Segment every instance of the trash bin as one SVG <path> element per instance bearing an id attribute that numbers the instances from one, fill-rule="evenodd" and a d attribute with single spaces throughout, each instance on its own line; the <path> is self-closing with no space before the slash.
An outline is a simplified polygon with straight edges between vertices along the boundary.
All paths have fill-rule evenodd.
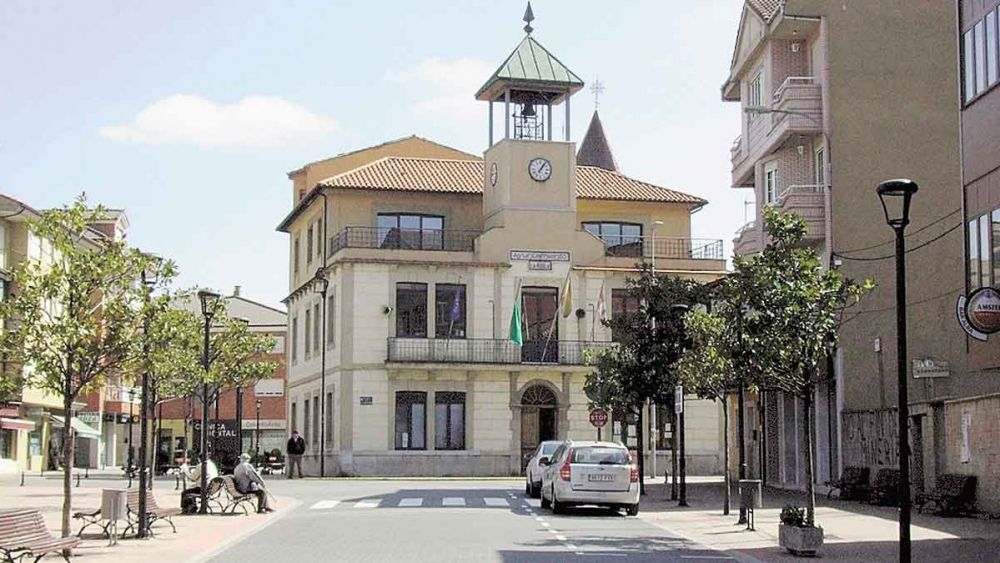
<path id="1" fill-rule="evenodd" d="M 111 524 L 108 529 L 109 541 L 109 545 L 113 545 L 117 544 L 117 521 L 127 519 L 127 490 L 123 489 L 102 489 L 101 515 L 103 520 L 108 520 Z"/>
<path id="2" fill-rule="evenodd" d="M 761 480 L 749 479 L 740 479 L 739 485 L 740 509 L 742 513 L 746 514 L 747 529 L 751 530 L 755 529 L 754 514 L 755 509 L 762 507 L 762 484 Z"/>

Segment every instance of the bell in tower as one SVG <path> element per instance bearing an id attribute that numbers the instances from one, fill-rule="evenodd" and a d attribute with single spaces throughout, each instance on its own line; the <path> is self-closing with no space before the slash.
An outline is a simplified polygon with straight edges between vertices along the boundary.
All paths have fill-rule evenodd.
<path id="1" fill-rule="evenodd" d="M 570 141 L 570 97 L 583 87 L 583 81 L 547 50 L 532 36 L 534 16 L 529 2 L 523 18 L 526 23 L 524 27 L 525 37 L 476 94 L 476 99 L 489 102 L 489 146 L 494 144 L 494 104 L 503 103 L 504 128 L 503 139 L 543 140 L 552 140 L 553 130 L 553 106 L 565 102 L 564 139 Z"/>

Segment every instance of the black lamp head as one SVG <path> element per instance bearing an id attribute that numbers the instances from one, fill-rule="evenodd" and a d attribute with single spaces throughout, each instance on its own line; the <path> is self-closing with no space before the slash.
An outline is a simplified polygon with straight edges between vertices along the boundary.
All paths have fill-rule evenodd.
<path id="1" fill-rule="evenodd" d="M 912 197 L 918 190 L 917 183 L 909 179 L 901 178 L 884 181 L 877 186 L 876 191 L 882 204 L 887 223 L 896 230 L 905 227 L 909 222 L 909 210 Z"/>

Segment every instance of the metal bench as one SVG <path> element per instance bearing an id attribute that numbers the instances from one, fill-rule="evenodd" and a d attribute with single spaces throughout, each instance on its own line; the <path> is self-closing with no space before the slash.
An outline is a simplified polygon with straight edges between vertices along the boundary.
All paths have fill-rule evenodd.
<path id="1" fill-rule="evenodd" d="M 234 515 L 237 509 L 242 509 L 245 516 L 249 514 L 246 507 L 247 504 L 252 504 L 257 500 L 257 496 L 253 493 L 243 493 L 238 490 L 232 475 L 225 475 L 212 480 L 221 482 L 222 486 L 213 501 L 220 505 L 222 514 L 230 513 Z M 226 504 L 221 503 L 223 495 L 225 496 Z"/>
<path id="2" fill-rule="evenodd" d="M 0 511 L 0 557 L 2 561 L 12 563 L 21 561 L 26 558 L 32 558 L 36 562 L 49 553 L 59 552 L 65 560 L 69 562 L 68 550 L 80 544 L 81 540 L 77 537 L 59 538 L 52 535 L 48 529 L 40 512 L 35 509 L 10 509 Z"/>
<path id="3" fill-rule="evenodd" d="M 146 512 L 148 516 L 148 531 L 152 534 L 152 525 L 158 521 L 162 520 L 168 523 L 171 527 L 174 533 L 177 533 L 176 528 L 171 518 L 181 513 L 180 508 L 163 508 L 159 507 L 154 496 L 151 491 L 147 491 L 146 498 Z M 139 517 L 139 505 L 140 489 L 129 489 L 127 495 L 127 508 L 129 524 L 127 529 L 138 529 Z"/>
<path id="4" fill-rule="evenodd" d="M 829 481 L 826 484 L 831 487 L 827 494 L 828 499 L 832 498 L 834 491 L 839 491 L 838 499 L 845 500 L 867 500 L 871 493 L 870 476 L 870 468 L 866 467 L 857 467 L 850 466 L 845 467 L 840 479 Z"/>
<path id="5" fill-rule="evenodd" d="M 900 483 L 900 470 L 897 468 L 883 468 L 878 470 L 872 489 L 870 503 L 875 504 L 895 506 L 898 505 L 898 494 Z"/>
<path id="6" fill-rule="evenodd" d="M 915 504 L 920 512 L 928 505 L 935 505 L 939 514 L 944 515 L 951 515 L 975 512 L 975 495 L 977 478 L 971 475 L 949 474 L 944 474 L 937 477 L 934 490 L 928 493 L 918 494 L 915 500 Z"/>

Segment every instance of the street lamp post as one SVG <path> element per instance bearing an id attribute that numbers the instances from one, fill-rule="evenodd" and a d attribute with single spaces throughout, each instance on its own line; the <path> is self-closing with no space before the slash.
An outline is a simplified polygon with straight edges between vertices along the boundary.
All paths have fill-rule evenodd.
<path id="1" fill-rule="evenodd" d="M 127 473 L 129 477 L 129 487 L 131 487 L 131 480 L 133 475 L 134 461 L 134 446 L 133 423 L 133 406 L 135 399 L 136 392 L 134 386 L 129 388 L 128 394 L 129 400 L 128 439 L 127 462 Z"/>
<path id="2" fill-rule="evenodd" d="M 241 382 L 235 389 L 235 411 L 237 431 L 237 441 L 239 450 L 239 454 L 243 454 L 243 406 L 244 390 Z M 249 329 L 250 319 L 243 317 L 238 317 L 233 320 L 238 322 L 245 328 Z"/>
<path id="3" fill-rule="evenodd" d="M 256 441 L 255 456 L 259 465 L 260 461 L 259 458 L 260 456 L 260 413 L 262 405 L 262 401 L 258 398 L 256 401 Z"/>
<path id="4" fill-rule="evenodd" d="M 200 485 L 200 504 L 199 513 L 208 514 L 208 494 L 207 464 L 209 460 L 208 449 L 208 436 L 209 378 L 210 358 L 209 350 L 210 342 L 210 325 L 215 313 L 216 306 L 220 298 L 220 294 L 207 290 L 200 290 L 197 294 L 201 305 L 201 309 L 204 319 L 204 332 L 202 365 L 204 372 L 204 378 L 202 386 L 202 412 L 200 444 L 201 452 Z"/>
<path id="5" fill-rule="evenodd" d="M 321 382 L 320 397 L 320 477 L 325 477 L 325 447 L 326 437 L 325 432 L 327 411 L 326 398 L 326 349 L 327 309 L 328 311 L 327 296 L 329 282 L 324 267 L 319 267 L 315 276 L 316 284 L 315 289 L 321 296 L 322 322 L 322 333 L 320 345 L 321 351 L 321 371 L 320 378 Z"/>
<path id="6" fill-rule="evenodd" d="M 149 396 L 149 374 L 150 370 L 149 359 L 149 337 L 151 306 L 151 293 L 158 281 L 159 275 L 159 260 L 154 257 L 150 257 L 149 265 L 141 272 L 141 280 L 144 287 L 144 304 L 142 349 L 144 365 L 141 381 L 140 414 L 139 476 L 138 523 L 137 538 L 147 538 L 148 526 L 148 519 L 146 511 L 149 480 L 147 450 L 148 432 Z M 130 427 L 132 419 L 130 416 Z M 132 450 L 130 445 L 130 455 Z"/>
<path id="7" fill-rule="evenodd" d="M 910 523 L 911 513 L 908 428 L 907 371 L 906 367 L 907 355 L 905 269 L 905 244 L 904 231 L 909 222 L 909 209 L 912 196 L 918 191 L 918 185 L 910 179 L 896 179 L 883 182 L 877 186 L 876 191 L 881 201 L 887 224 L 895 231 L 896 293 L 897 356 L 898 412 L 898 449 L 900 476 L 899 485 L 899 562 L 909 563 L 911 555 Z"/>

